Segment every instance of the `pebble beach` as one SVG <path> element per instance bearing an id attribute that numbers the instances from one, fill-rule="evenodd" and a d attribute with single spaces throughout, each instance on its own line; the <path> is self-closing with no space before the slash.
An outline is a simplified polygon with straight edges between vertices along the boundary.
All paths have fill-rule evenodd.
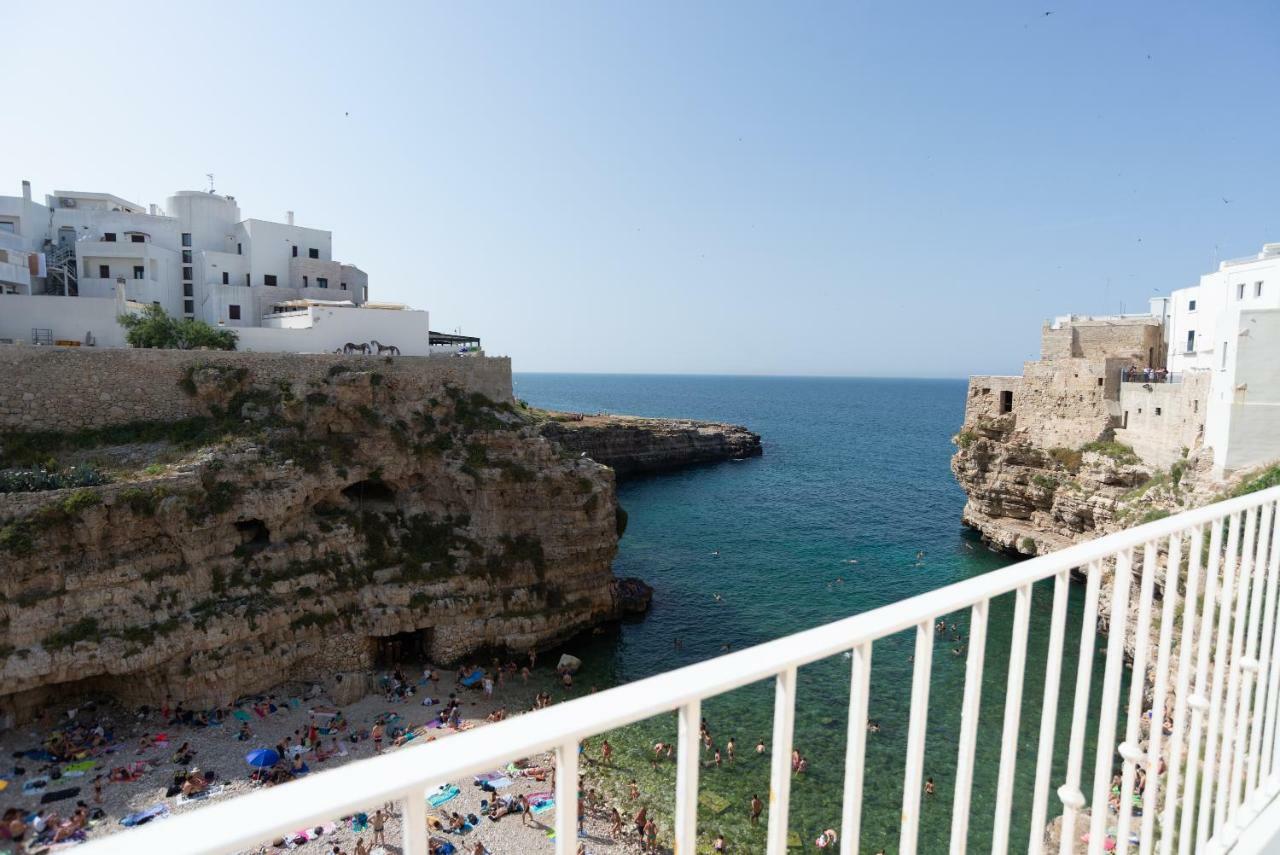
<path id="1" fill-rule="evenodd" d="M 157 711 L 143 716 L 114 707 L 80 708 L 75 713 L 77 721 L 102 723 L 114 734 L 111 751 L 59 769 L 62 777 L 52 778 L 52 765 L 21 756 L 41 746 L 49 733 L 71 720 L 66 709 L 51 711 L 47 719 L 13 729 L 0 738 L 0 749 L 12 758 L 0 804 L 27 812 L 54 810 L 65 819 L 80 802 L 103 813 L 74 841 L 52 845 L 30 843 L 28 852 L 73 850 L 83 840 L 130 831 L 120 821 L 139 812 L 160 812 L 152 823 L 214 802 L 237 798 L 263 785 L 252 782 L 245 755 L 254 749 L 273 746 L 309 726 L 313 710 L 333 708 L 324 696 L 300 697 L 282 689 L 275 696 L 280 710 L 260 718 L 255 712 L 247 723 L 253 736 L 244 742 L 237 738 L 241 723 L 233 714 L 252 710 L 251 704 L 227 709 L 226 721 L 216 726 L 167 725 Z M 504 708 L 508 717 L 529 710 L 538 691 L 550 691 L 555 702 L 564 698 L 546 670 L 538 670 L 525 682 L 518 679 L 496 688 L 490 700 L 481 691 L 455 687 L 453 673 L 442 672 L 439 684 L 428 684 L 403 700 L 376 693 L 340 708 L 350 731 L 368 730 L 379 718 L 407 731 L 419 729 L 441 740 L 458 731 L 448 727 L 425 731 L 426 724 L 437 716 L 441 704 L 423 706 L 422 699 L 456 692 L 461 700 L 462 730 L 485 726 L 491 713 Z M 450 781 L 459 794 L 436 808 L 428 804 L 428 819 L 455 813 L 482 815 L 474 828 L 462 834 L 433 830 L 433 837 L 452 844 L 456 853 L 472 855 L 478 842 L 489 855 L 553 852 L 554 806 L 531 815 L 527 825 L 517 813 L 493 821 L 483 816 L 481 801 L 494 797 L 469 780 Z M 385 826 L 385 844 L 374 845 L 372 831 L 344 817 L 336 817 L 317 835 L 314 829 L 300 829 L 288 840 L 266 841 L 251 853 L 303 851 L 352 855 L 360 838 L 372 855 L 400 855 L 401 806 L 368 805 L 370 818 L 379 807 L 391 807 Z M 587 810 L 581 841 L 588 853 L 637 853 L 643 851 L 630 819 L 644 801 L 606 803 L 603 798 Z M 217 775 L 209 796 L 191 801 L 169 793 L 175 773 L 194 768 Z M 306 755 L 312 774 L 333 774 L 341 765 L 374 756 L 371 739 L 352 744 L 342 738 L 341 753 L 319 762 Z M 498 797 L 544 793 L 555 789 L 549 780 L 510 776 L 510 784 L 497 790 Z M 144 769 L 135 781 L 111 781 L 106 777 L 111 769 L 132 764 Z M 615 805 L 623 818 L 624 833 L 615 839 L 611 834 L 610 808 Z M 589 757 L 581 769 L 584 793 L 597 787 Z M 184 741 L 196 752 L 186 765 L 178 765 L 172 756 Z M 528 758 L 531 765 L 551 768 L 555 762 L 550 754 Z M 24 792 L 24 783 L 43 778 L 51 780 L 37 791 Z M 152 740 L 161 732 L 169 738 L 161 745 L 141 747 L 144 736 Z M 418 739 L 395 747 L 389 738 L 383 753 L 411 748 Z M 95 800 L 95 780 L 100 775 L 101 802 Z M 300 834 L 314 839 L 299 843 Z"/>

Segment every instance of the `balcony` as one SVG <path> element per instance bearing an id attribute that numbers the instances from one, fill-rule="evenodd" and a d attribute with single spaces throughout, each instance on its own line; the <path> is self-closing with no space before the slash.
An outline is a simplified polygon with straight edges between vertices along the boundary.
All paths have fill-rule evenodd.
<path id="1" fill-rule="evenodd" d="M 966 852 L 972 818 L 991 819 L 991 851 L 1045 852 L 1045 824 L 1062 816 L 1061 853 L 1074 852 L 1086 832 L 1088 852 L 1280 852 L 1280 767 L 1276 727 L 1280 687 L 1280 637 L 1276 620 L 1280 557 L 1280 486 L 1184 513 L 1046 555 L 821 627 L 427 744 L 396 751 L 87 844 L 84 854 L 228 853 L 254 847 L 279 835 L 391 801 L 401 802 L 404 855 L 428 854 L 425 791 L 441 782 L 458 782 L 533 753 L 556 751 L 554 852 L 576 854 L 580 741 L 645 718 L 675 712 L 678 718 L 674 850 L 696 852 L 702 701 L 763 679 L 775 685 L 766 852 L 787 853 L 797 668 L 845 652 L 851 657 L 840 852 L 860 850 L 864 788 L 903 787 L 897 852 L 918 853 L 927 738 L 936 746 L 930 712 L 958 699 L 930 697 L 935 623 L 961 609 L 970 611 L 970 635 L 958 729 L 946 735 L 946 752 L 957 759 L 950 825 L 950 852 Z M 904 772 L 901 781 L 868 780 L 864 769 L 872 656 L 876 643 L 904 630 L 915 636 Z M 987 687 L 1005 695 L 995 792 L 973 792 L 990 603 L 1005 594 L 1015 599 L 1009 638 L 1004 685 Z M 1035 618 L 1047 624 L 1048 646 L 1030 791 L 1015 791 L 1033 584 L 1052 585 L 1052 608 Z M 1066 675 L 1067 618 L 1073 575 L 1085 585 L 1078 662 Z M 1112 597 L 1110 635 L 1101 640 L 1095 629 L 1102 592 Z M 1015 801 L 1030 817 L 1030 840 L 1010 839 Z M 1150 674 L 1150 701 L 1144 679 L 1127 680 L 1125 637 L 1135 637 L 1131 674 Z M 1095 644 L 1105 644 L 1099 693 L 1093 693 Z M 1147 710 L 1170 711 L 1168 728 L 1148 725 Z M 1068 744 L 1065 762 L 1055 762 L 1055 741 L 1062 735 Z M 1069 720 L 1058 722 L 1059 699 L 1071 701 Z M 1087 737 L 1096 732 L 1094 756 L 1086 760 Z M 826 697 L 841 698 L 844 686 L 832 686 Z"/>
<path id="2" fill-rule="evenodd" d="M 1182 382 L 1183 376 L 1182 372 L 1171 372 L 1166 369 L 1151 369 L 1136 368 L 1132 369 L 1121 369 L 1119 373 L 1121 383 L 1152 384 L 1177 384 Z"/>

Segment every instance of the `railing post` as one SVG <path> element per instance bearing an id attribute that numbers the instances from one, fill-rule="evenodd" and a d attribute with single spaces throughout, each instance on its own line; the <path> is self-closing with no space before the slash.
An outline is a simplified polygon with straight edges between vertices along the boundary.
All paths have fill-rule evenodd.
<path id="1" fill-rule="evenodd" d="M 769 812 L 767 832 L 767 855 L 786 855 L 789 824 L 789 796 L 792 771 L 791 758 L 793 739 L 797 672 L 794 666 L 778 674 L 775 681 L 775 699 Z"/>
<path id="2" fill-rule="evenodd" d="M 1257 786 L 1260 778 L 1265 778 L 1270 774 L 1272 767 L 1270 752 L 1275 725 L 1277 697 L 1280 693 L 1280 675 L 1276 675 L 1280 659 L 1276 654 L 1275 645 L 1280 642 L 1280 634 L 1276 630 L 1277 577 L 1280 572 L 1280 504 L 1276 504 L 1272 519 L 1272 544 L 1269 562 L 1262 649 L 1262 661 L 1259 680 L 1265 679 L 1265 693 L 1260 689 L 1255 709 L 1255 720 L 1263 723 L 1261 730 L 1261 740 L 1254 745 L 1251 755 L 1250 776 L 1250 788 Z M 1255 741 L 1259 733 L 1255 728 Z"/>
<path id="3" fill-rule="evenodd" d="M 693 855 L 696 851 L 698 798 L 698 785 L 700 762 L 700 748 L 701 713 L 700 700 L 696 699 L 682 706 L 678 712 L 678 746 L 676 791 L 675 838 L 674 855 Z"/>
<path id="4" fill-rule="evenodd" d="M 578 784 L 579 742 L 574 740 L 557 747 L 556 754 L 555 806 L 556 810 L 555 826 L 556 834 L 555 849 L 556 855 L 577 855 Z"/>
<path id="5" fill-rule="evenodd" d="M 923 761 L 926 738 L 934 625 L 931 618 L 917 625 L 914 658 L 914 666 L 909 723 L 906 765 L 905 769 L 899 852 L 903 855 L 914 855 L 917 849 L 918 829 L 923 772 Z"/>
<path id="6" fill-rule="evenodd" d="M 1090 830 L 1090 848 L 1102 845 L 1109 820 L 1108 810 L 1111 775 L 1116 750 L 1115 733 L 1119 707 L 1129 600 L 1132 583 L 1132 549 L 1126 549 L 1116 554 L 1113 579 L 1113 591 L 1104 679 L 1100 708 Z"/>
<path id="7" fill-rule="evenodd" d="M 984 599 L 975 604 L 971 610 L 969 640 L 964 692 L 962 704 L 955 789 L 953 803 L 950 849 L 951 855 L 964 855 L 967 848 L 972 783 L 981 697 L 987 626 L 990 600 Z"/>
<path id="8" fill-rule="evenodd" d="M 1209 523 L 1211 529 L 1205 591 L 1197 653 L 1195 692 L 1188 698 L 1187 705 L 1191 712 L 1191 727 L 1186 755 L 1187 768 L 1181 819 L 1179 825 L 1179 855 L 1191 852 L 1194 846 L 1193 831 L 1197 808 L 1197 777 L 1202 735 L 1209 706 L 1208 694 L 1210 690 L 1209 661 L 1210 649 L 1215 627 L 1215 613 L 1217 600 L 1222 541 L 1222 519 L 1215 519 Z"/>
<path id="9" fill-rule="evenodd" d="M 1071 855 L 1075 850 L 1075 826 L 1077 815 L 1086 803 L 1081 787 L 1083 755 L 1089 715 L 1089 701 L 1094 651 L 1097 633 L 1097 614 L 1103 565 L 1100 560 L 1088 564 L 1084 610 L 1082 622 L 1068 758 L 1065 783 L 1058 789 L 1058 795 L 1063 805 L 1063 821 L 1059 855 Z"/>
<path id="10" fill-rule="evenodd" d="M 1156 813 L 1159 805 L 1158 796 L 1161 776 L 1157 774 L 1163 739 L 1163 727 L 1169 680 L 1168 673 L 1178 595 L 1178 582 L 1182 552 L 1182 532 L 1169 537 L 1163 592 L 1163 601 L 1159 638 L 1157 644 L 1156 676 L 1152 707 L 1152 717 L 1148 727 L 1148 746 L 1145 760 L 1148 772 L 1142 798 L 1142 820 L 1140 824 L 1140 854 L 1147 855 L 1153 851 Z M 1169 797 L 1168 801 L 1171 805 L 1175 800 Z M 1139 676 L 1135 670 L 1134 680 Z"/>
<path id="11" fill-rule="evenodd" d="M 1191 695 L 1191 658 L 1195 644 L 1203 543 L 1203 526 L 1196 526 L 1191 530 L 1189 546 L 1188 565 L 1176 683 L 1174 725 L 1170 740 L 1168 771 L 1164 811 L 1161 817 L 1160 855 L 1171 855 L 1174 841 L 1177 837 L 1177 821 L 1179 813 L 1180 776 L 1183 740 L 1186 733 L 1188 702 Z M 1171 573 L 1177 574 L 1181 568 L 1171 560 Z M 1168 585 L 1176 585 L 1176 577 L 1166 586 L 1165 598 L 1169 598 Z"/>
<path id="12" fill-rule="evenodd" d="M 1233 758 L 1227 820 L 1230 825 L 1235 823 L 1238 808 L 1249 793 L 1252 785 L 1246 781 L 1250 769 L 1256 770 L 1256 757 L 1251 749 L 1257 741 L 1255 737 L 1262 726 L 1260 718 L 1254 714 L 1253 696 L 1256 682 L 1257 695 L 1260 700 L 1265 690 L 1265 671 L 1258 659 L 1260 641 L 1259 637 L 1272 517 L 1272 505 L 1268 504 L 1260 508 L 1253 568 L 1253 579 L 1244 657 L 1241 661 L 1242 681 L 1239 710 L 1237 714 L 1237 743 Z"/>
<path id="13" fill-rule="evenodd" d="M 1223 565 L 1223 580 L 1211 691 L 1208 713 L 1208 730 L 1203 767 L 1203 778 L 1196 830 L 1196 850 L 1203 850 L 1213 830 L 1213 818 L 1215 778 L 1219 773 L 1218 757 L 1223 683 L 1228 662 L 1228 636 L 1231 627 L 1240 526 L 1240 517 L 1237 513 L 1230 516 L 1227 544 Z"/>
<path id="14" fill-rule="evenodd" d="M 1000 764 L 998 775 L 992 849 L 993 854 L 1007 852 L 1018 747 L 1018 742 L 1026 656 L 1026 649 L 1032 590 L 1029 584 L 1017 588 L 1012 636 L 1010 647 Z"/>
<path id="15" fill-rule="evenodd" d="M 403 855 L 428 855 L 429 850 L 426 817 L 426 807 L 425 790 L 414 789 L 405 794 L 403 800 L 401 832 L 404 849 Z"/>
<path id="16" fill-rule="evenodd" d="M 1132 818 L 1132 794 L 1135 782 L 1137 767 L 1146 765 L 1147 757 L 1140 748 L 1140 730 L 1145 689 L 1152 606 L 1154 598 L 1154 584 L 1158 559 L 1156 544 L 1148 541 L 1143 547 L 1143 564 L 1139 594 L 1137 623 L 1135 627 L 1131 685 L 1124 740 L 1118 748 L 1123 761 L 1119 816 L 1117 826 L 1115 851 L 1121 855 L 1128 851 L 1130 826 Z"/>
<path id="17" fill-rule="evenodd" d="M 1064 569 L 1055 574 L 1053 607 L 1049 633 L 1049 644 L 1046 662 L 1042 711 L 1033 799 L 1030 839 L 1028 845 L 1028 855 L 1038 855 L 1042 852 L 1045 833 L 1048 793 L 1052 768 L 1067 609 L 1069 597 L 1069 571 Z"/>
<path id="18" fill-rule="evenodd" d="M 1252 576 L 1258 509 L 1252 507 L 1246 514 L 1244 538 L 1240 556 L 1238 586 L 1228 666 L 1228 684 L 1223 713 L 1221 752 L 1219 763 L 1219 783 L 1214 812 L 1215 832 L 1220 835 L 1231 833 L 1228 828 L 1229 804 L 1232 794 L 1235 768 L 1236 730 L 1238 726 L 1237 715 L 1244 674 L 1243 650 L 1246 621 Z"/>
<path id="19" fill-rule="evenodd" d="M 868 642 L 852 650 L 851 681 L 845 764 L 845 775 L 841 832 L 841 852 L 845 855 L 858 855 L 859 848 L 861 811 L 862 807 L 869 685 L 872 651 L 872 644 Z"/>

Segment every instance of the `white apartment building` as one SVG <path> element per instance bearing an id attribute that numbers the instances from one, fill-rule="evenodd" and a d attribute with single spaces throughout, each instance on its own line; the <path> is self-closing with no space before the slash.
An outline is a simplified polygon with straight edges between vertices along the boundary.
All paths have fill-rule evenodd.
<path id="1" fill-rule="evenodd" d="M 41 203 L 33 201 L 29 182 L 24 181 L 20 197 L 0 196 L 0 299 L 8 297 L 0 307 L 0 340 L 123 345 L 123 334 L 114 318 L 123 311 L 154 303 L 173 316 L 199 319 L 213 325 L 237 328 L 243 350 L 330 351 L 348 342 L 360 344 L 375 340 L 410 354 L 429 354 L 428 314 L 398 305 L 369 303 L 368 275 L 357 266 L 333 259 L 331 231 L 295 225 L 292 211 L 283 223 L 242 217 L 234 196 L 198 191 L 179 191 L 167 199 L 164 207 L 142 205 L 110 194 L 56 190 Z"/>
<path id="2" fill-rule="evenodd" d="M 1166 315 L 1167 365 L 1172 372 L 1203 372 L 1209 376 L 1203 428 L 1203 443 L 1214 450 L 1215 468 L 1222 472 L 1238 471 L 1280 458 L 1280 243 L 1268 243 L 1256 255 L 1220 262 L 1218 270 L 1202 275 L 1198 285 L 1173 291 Z"/>

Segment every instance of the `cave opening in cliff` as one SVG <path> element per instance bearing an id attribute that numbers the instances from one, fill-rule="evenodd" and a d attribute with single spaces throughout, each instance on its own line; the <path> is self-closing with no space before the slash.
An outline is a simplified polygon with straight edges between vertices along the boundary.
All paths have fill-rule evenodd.
<path id="1" fill-rule="evenodd" d="M 249 519 L 235 522 L 235 527 L 239 533 L 241 546 L 248 550 L 256 550 L 264 548 L 270 544 L 270 530 L 261 519 Z"/>
<path id="2" fill-rule="evenodd" d="M 342 495 L 352 504 L 359 509 L 378 510 L 394 510 L 396 496 L 395 491 L 379 478 L 372 478 L 353 483 L 342 490 Z"/>
<path id="3" fill-rule="evenodd" d="M 423 628 L 411 631 L 398 633 L 392 635 L 372 637 L 375 667 L 383 669 L 391 668 L 403 664 L 422 664 L 427 662 L 431 646 L 432 628 Z"/>

